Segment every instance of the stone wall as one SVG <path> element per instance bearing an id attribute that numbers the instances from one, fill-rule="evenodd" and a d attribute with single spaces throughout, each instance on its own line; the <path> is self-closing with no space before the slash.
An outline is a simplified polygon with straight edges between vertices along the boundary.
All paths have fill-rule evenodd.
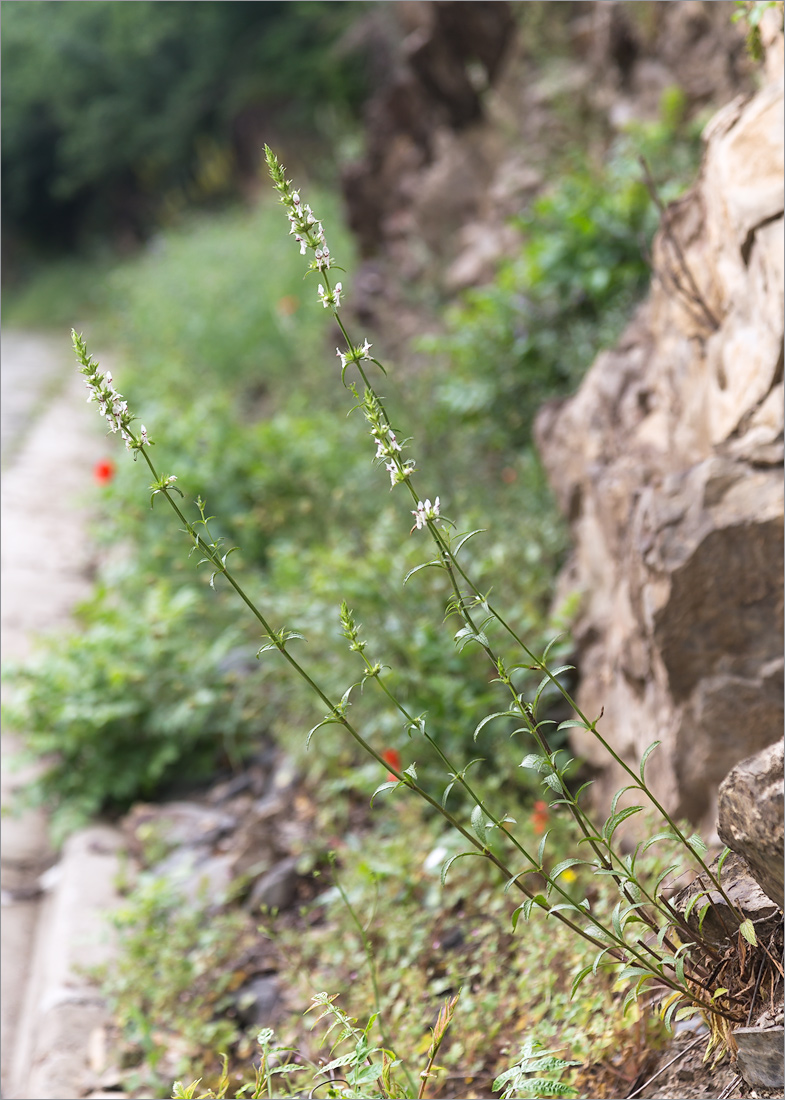
<path id="1" fill-rule="evenodd" d="M 647 774 L 665 805 L 710 832 L 715 828 L 717 789 L 732 765 L 783 736 L 783 90 L 780 64 L 768 67 L 777 76 L 752 97 L 738 97 L 715 116 L 705 132 L 706 149 L 701 177 L 689 194 L 668 210 L 655 243 L 653 289 L 616 347 L 600 355 L 574 397 L 544 407 L 536 424 L 536 441 L 558 499 L 571 525 L 574 554 L 560 581 L 563 591 L 580 591 L 583 603 L 575 631 L 580 673 L 579 704 L 593 718 L 604 708 L 601 732 L 631 764 L 655 738 L 663 742 L 647 765 Z M 595 789 L 604 802 L 623 782 L 588 736 L 576 738 L 576 751 L 601 770 Z M 769 47 L 781 51 L 781 37 Z"/>

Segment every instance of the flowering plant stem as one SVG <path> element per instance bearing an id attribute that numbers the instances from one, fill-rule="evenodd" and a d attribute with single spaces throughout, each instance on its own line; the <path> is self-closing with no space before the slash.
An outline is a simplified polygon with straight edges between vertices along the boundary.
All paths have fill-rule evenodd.
<path id="1" fill-rule="evenodd" d="M 334 265 L 321 224 L 292 187 L 275 155 L 267 148 L 268 167 L 302 254 L 313 251 L 310 268 L 325 281 L 318 286 L 318 299 L 332 314 L 346 343 L 346 351 L 337 350 L 343 383 L 351 390 L 370 427 L 376 447 L 376 461 L 384 461 L 393 488 L 405 482 L 414 505 L 415 530 L 427 529 L 435 544 L 437 557 L 412 571 L 431 566 L 445 571 L 451 592 L 447 611 L 458 615 L 463 625 L 455 637 L 458 645 L 479 644 L 512 700 L 508 708 L 485 717 L 476 727 L 475 738 L 488 722 L 500 716 L 523 723 L 517 730 L 532 736 L 539 752 L 522 763 L 544 774 L 544 783 L 558 796 L 551 805 L 566 805 L 594 859 L 570 858 L 548 871 L 544 862 L 545 835 L 536 856 L 529 852 L 511 830 L 512 818 L 494 813 L 466 777 L 469 767 L 456 768 L 426 725 L 425 716 L 414 716 L 396 699 L 381 674 L 381 666 L 369 662 L 353 618 L 345 602 L 340 610 L 344 636 L 366 665 L 363 681 L 372 678 L 405 719 L 408 733 L 422 733 L 452 777 L 441 803 L 418 783 L 414 764 L 404 770 L 384 757 L 346 716 L 353 684 L 338 703 L 332 700 L 290 651 L 289 643 L 303 636 L 284 628 L 276 631 L 227 566 L 227 559 L 236 548 L 223 549 L 223 539 L 213 539 L 203 501 L 196 499 L 201 519 L 191 524 L 174 497 L 183 495 L 174 476 L 160 476 L 149 455 L 152 444 L 143 425 L 137 435 L 127 404 L 89 354 L 82 336 L 72 333 L 74 348 L 90 392 L 113 431 L 119 431 L 135 460 L 141 454 L 152 476 L 151 506 L 159 493 L 166 499 L 201 558 L 212 570 L 210 585 L 222 575 L 260 625 L 266 642 L 257 655 L 275 648 L 323 703 L 328 713 L 308 735 L 327 724 L 338 724 L 396 780 L 381 785 L 373 795 L 391 787 L 409 787 L 473 847 L 474 853 L 490 861 L 526 900 L 518 909 L 527 919 L 536 905 L 600 950 L 596 963 L 606 954 L 627 968 L 622 973 L 637 983 L 635 995 L 648 980 L 668 987 L 675 997 L 705 1011 L 736 1022 L 729 993 L 724 1008 L 712 999 L 708 972 L 689 956 L 689 944 L 698 942 L 707 953 L 717 955 L 665 901 L 645 889 L 634 872 L 634 859 L 623 860 L 612 844 L 616 827 L 640 806 L 616 812 L 617 797 L 604 827 L 595 824 L 579 802 L 583 787 L 574 795 L 565 777 L 570 763 L 549 747 L 536 711 L 544 686 L 553 684 L 578 717 L 558 728 L 577 724 L 591 732 L 632 781 L 626 788 L 647 796 L 675 835 L 736 912 L 699 853 L 647 787 L 642 767 L 637 775 L 597 731 L 597 721 L 586 718 L 558 678 L 563 669 L 550 669 L 544 657 L 537 657 L 472 581 L 457 556 L 470 534 L 457 539 L 447 529 L 452 522 L 442 516 L 440 498 L 421 500 L 414 486 L 415 461 L 401 457 L 408 440 L 398 441 L 383 401 L 371 384 L 363 364 L 370 361 L 384 371 L 382 364 L 370 354 L 370 343 L 354 344 L 339 314 L 343 284 L 331 282 L 329 272 Z M 622 897 L 610 926 L 592 912 L 588 901 L 576 903 L 559 881 L 565 869 L 582 864 L 614 879 Z M 507 664 L 494 648 L 485 629 L 494 622 L 523 653 L 524 663 Z M 446 807 L 447 795 L 457 782 L 474 805 L 470 830 Z M 492 828 L 527 863 L 523 870 L 514 870 L 488 841 Z M 541 685 L 530 702 L 512 679 L 517 672 L 539 672 Z M 660 951 L 640 936 L 631 943 L 627 925 L 637 922 L 656 935 Z M 546 894 L 531 889 L 524 880 L 533 874 L 546 882 Z M 345 374 L 355 366 L 364 389 L 362 395 Z M 675 926 L 686 943 L 678 947 L 668 933 Z M 444 864 L 443 877 L 456 856 Z M 663 944 L 671 954 L 661 954 Z M 555 894 L 558 905 L 548 901 Z"/>

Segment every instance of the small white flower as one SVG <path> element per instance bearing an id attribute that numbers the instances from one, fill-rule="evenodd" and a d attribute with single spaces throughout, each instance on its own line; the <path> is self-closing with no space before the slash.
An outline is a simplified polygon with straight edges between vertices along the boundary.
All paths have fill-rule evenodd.
<path id="1" fill-rule="evenodd" d="M 300 248 L 300 254 L 305 256 L 307 249 L 307 243 L 303 237 L 298 234 L 295 234 L 295 241 L 299 244 Z"/>
<path id="2" fill-rule="evenodd" d="M 363 360 L 368 360 L 371 358 L 369 352 L 372 346 L 366 338 L 363 345 L 357 349 L 360 353 L 360 358 Z"/>
<path id="3" fill-rule="evenodd" d="M 385 469 L 389 472 L 391 480 L 391 487 L 394 487 L 398 481 L 398 468 L 394 462 L 389 462 L 391 463 L 386 464 Z"/>
<path id="4" fill-rule="evenodd" d="M 425 502 L 418 501 L 417 509 L 411 512 L 415 517 L 416 528 L 419 530 L 425 527 L 428 520 L 432 520 L 438 517 L 440 513 L 440 501 L 437 495 L 433 506 L 428 498 Z"/>
<path id="5" fill-rule="evenodd" d="M 326 291 L 322 284 L 318 284 L 318 296 L 322 303 L 324 308 L 331 306 L 335 309 L 339 308 L 342 289 L 342 284 L 339 282 L 332 291 Z"/>
<path id="6" fill-rule="evenodd" d="M 140 439 L 141 445 L 149 445 L 149 441 L 147 431 L 145 426 L 141 424 L 140 431 Z M 438 504 L 438 497 L 437 502 Z"/>

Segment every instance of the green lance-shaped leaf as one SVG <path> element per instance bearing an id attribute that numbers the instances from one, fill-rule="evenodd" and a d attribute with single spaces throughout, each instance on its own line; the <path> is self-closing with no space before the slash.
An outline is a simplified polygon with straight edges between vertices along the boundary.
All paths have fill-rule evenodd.
<path id="1" fill-rule="evenodd" d="M 562 873 L 573 866 L 582 865 L 587 865 L 587 861 L 579 858 L 571 857 L 563 860 L 556 864 L 549 872 L 549 877 L 554 883 Z"/>
<path id="2" fill-rule="evenodd" d="M 403 581 L 403 585 L 406 585 L 410 578 L 420 571 L 431 567 L 440 568 L 444 568 L 444 564 L 440 559 L 435 559 L 419 565 L 410 570 L 405 576 Z"/>
<path id="3" fill-rule="evenodd" d="M 488 822 L 481 805 L 476 805 L 473 810 L 471 816 L 471 823 L 475 833 L 483 845 L 487 845 L 487 834 Z"/>
<path id="4" fill-rule="evenodd" d="M 519 767 L 534 770 L 541 773 L 546 768 L 550 766 L 546 757 L 540 754 L 534 753 L 529 753 L 524 758 Z"/>
<path id="5" fill-rule="evenodd" d="M 466 645 L 473 643 L 478 644 L 484 648 L 489 648 L 489 642 L 487 636 L 480 630 L 476 630 L 467 625 L 455 633 L 454 639 L 459 651 L 463 651 Z"/>
<path id="6" fill-rule="evenodd" d="M 618 827 L 626 820 L 630 817 L 642 811 L 642 806 L 638 805 L 625 808 L 612 815 L 607 819 L 603 828 L 603 836 L 607 844 L 610 845 L 613 836 Z"/>
<path id="7" fill-rule="evenodd" d="M 506 717 L 515 719 L 520 717 L 517 713 L 507 710 L 499 712 L 495 712 L 487 716 L 480 721 L 476 727 L 473 734 L 473 740 L 476 741 L 479 734 L 486 725 L 493 720 L 500 717 Z"/>
<path id="8" fill-rule="evenodd" d="M 702 837 L 697 833 L 693 833 L 687 840 L 687 844 L 693 852 L 695 854 L 701 858 L 705 855 L 708 849 L 706 844 Z"/>
<path id="9" fill-rule="evenodd" d="M 677 834 L 671 829 L 667 829 L 659 832 L 645 841 L 642 846 L 642 850 L 645 852 L 656 843 L 665 840 L 674 841 L 678 839 Z"/>
<path id="10" fill-rule="evenodd" d="M 450 868 L 454 862 L 461 858 L 473 856 L 481 858 L 485 858 L 482 853 L 475 851 L 465 851 L 449 857 L 443 864 L 441 872 L 441 884 L 444 886 L 447 874 Z"/>
<path id="11" fill-rule="evenodd" d="M 476 535 L 485 532 L 486 529 L 476 529 L 459 537 L 454 546 L 451 544 L 451 552 L 454 557 L 457 557 L 457 555 L 467 541 Z"/>
<path id="12" fill-rule="evenodd" d="M 376 796 L 388 790 L 394 789 L 400 785 L 399 781 L 389 781 L 382 784 L 375 789 L 370 800 L 370 804 L 372 807 Z"/>
<path id="13" fill-rule="evenodd" d="M 643 754 L 641 759 L 639 772 L 641 779 L 641 783 L 645 785 L 645 766 L 649 757 L 661 743 L 660 739 L 655 741 L 647 747 Z"/>
<path id="14" fill-rule="evenodd" d="M 511 920 L 513 933 L 516 929 L 521 912 L 527 922 L 530 918 L 532 908 L 536 905 L 540 908 L 547 910 L 549 908 L 547 899 L 543 894 L 538 894 L 528 899 L 513 912 Z"/>
<path id="15" fill-rule="evenodd" d="M 739 925 L 739 931 L 746 941 L 753 946 L 757 946 L 758 942 L 755 930 L 751 919 L 747 918 Z"/>
<path id="16" fill-rule="evenodd" d="M 574 669 L 575 666 L 569 665 L 562 665 L 552 670 L 542 678 L 536 690 L 534 697 L 535 707 L 543 691 L 548 684 L 552 683 L 555 678 L 562 673 Z"/>

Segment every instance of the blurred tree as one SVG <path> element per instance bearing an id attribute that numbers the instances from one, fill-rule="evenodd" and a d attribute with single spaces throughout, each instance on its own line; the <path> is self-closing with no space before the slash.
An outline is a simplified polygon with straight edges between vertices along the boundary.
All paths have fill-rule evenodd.
<path id="1" fill-rule="evenodd" d="M 325 104 L 344 117 L 356 112 L 363 97 L 365 75 L 361 56 L 339 48 L 343 34 L 366 9 L 366 3 L 330 2 L 225 2 L 221 0 L 119 3 L 108 0 L 37 1 L 5 0 L 2 4 L 2 146 L 3 218 L 6 229 L 40 245 L 73 246 L 86 232 L 120 228 L 139 234 L 167 192 L 213 195 L 236 181 L 235 119 L 250 108 L 262 108 L 282 128 L 313 138 L 323 125 Z"/>

